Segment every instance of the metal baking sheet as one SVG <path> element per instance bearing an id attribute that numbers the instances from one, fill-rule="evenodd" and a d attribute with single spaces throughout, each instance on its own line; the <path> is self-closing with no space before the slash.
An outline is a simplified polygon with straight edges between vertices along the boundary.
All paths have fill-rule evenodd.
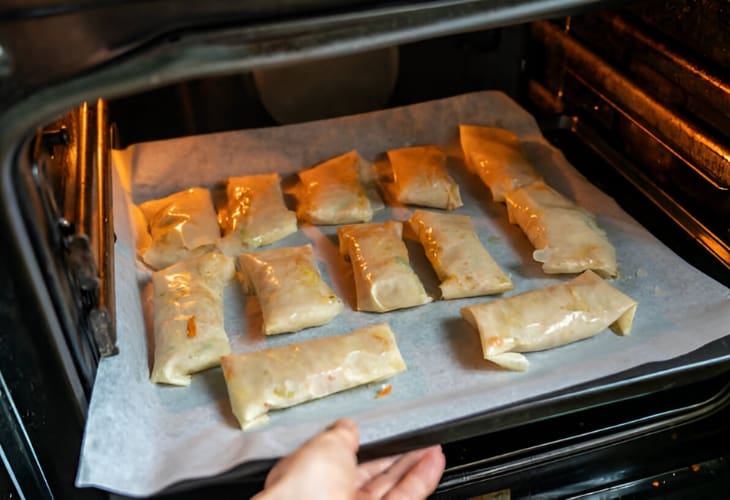
<path id="1" fill-rule="evenodd" d="M 360 424 L 362 444 L 384 440 L 470 415 L 481 414 L 657 361 L 678 357 L 730 334 L 730 290 L 687 264 L 624 212 L 613 200 L 588 182 L 542 136 L 532 116 L 500 92 L 479 92 L 390 110 L 288 126 L 221 133 L 139 144 L 115 153 L 116 300 L 120 355 L 101 360 L 91 400 L 76 485 L 97 487 L 133 496 L 150 495 L 180 481 L 212 477 L 245 462 L 282 456 L 340 416 L 350 416 Z M 460 184 L 465 205 L 454 212 L 472 216 L 481 241 L 516 284 L 506 296 L 567 280 L 570 276 L 547 276 L 531 258 L 532 248 L 519 229 L 508 223 L 504 206 L 493 202 L 478 178 L 467 172 L 458 145 L 459 123 L 498 126 L 512 130 L 521 138 L 525 153 L 550 184 L 596 215 L 617 250 L 621 275 L 612 284 L 640 302 L 631 337 L 620 337 L 606 331 L 593 338 L 553 350 L 527 354 L 531 366 L 526 373 L 507 372 L 481 359 L 478 335 L 459 317 L 461 306 L 487 301 L 488 297 L 433 302 L 422 307 L 383 314 L 355 312 L 351 273 L 337 255 L 336 227 L 306 227 L 276 245 L 313 243 L 324 276 L 346 303 L 346 311 L 328 325 L 287 335 L 264 338 L 256 299 L 246 299 L 234 284 L 225 291 L 226 328 L 234 353 L 343 333 L 386 320 L 393 329 L 409 370 L 389 380 L 394 389 L 387 397 L 375 398 L 382 384 L 369 385 L 271 414 L 267 426 L 242 433 L 232 414 L 220 368 L 197 375 L 189 388 L 159 386 L 148 382 L 152 354 L 148 351 L 152 312 L 147 277 L 136 261 L 127 204 L 169 194 L 192 185 L 214 186 L 229 176 L 277 171 L 284 176 L 355 148 L 367 159 L 378 160 L 387 149 L 422 144 L 442 145 L 450 154 L 449 169 Z M 437 280 L 418 244 L 408 242 L 413 265 L 430 293 L 437 295 Z M 412 210 L 396 206 L 378 212 L 374 220 L 407 219 Z"/>

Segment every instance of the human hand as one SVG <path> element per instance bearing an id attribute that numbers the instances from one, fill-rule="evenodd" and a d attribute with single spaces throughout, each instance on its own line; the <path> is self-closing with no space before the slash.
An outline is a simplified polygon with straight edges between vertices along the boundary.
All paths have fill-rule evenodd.
<path id="1" fill-rule="evenodd" d="M 314 499 L 333 500 L 348 499 L 359 500 L 382 499 L 421 499 L 430 494 L 437 485 L 445 466 L 445 459 L 439 445 L 396 456 L 383 458 L 358 465 L 356 455 L 359 445 L 359 436 L 356 424 L 348 419 L 341 419 L 326 430 L 312 438 L 293 453 L 282 459 L 276 464 L 267 477 L 264 490 L 254 498 L 262 500 L 304 497 Z"/>

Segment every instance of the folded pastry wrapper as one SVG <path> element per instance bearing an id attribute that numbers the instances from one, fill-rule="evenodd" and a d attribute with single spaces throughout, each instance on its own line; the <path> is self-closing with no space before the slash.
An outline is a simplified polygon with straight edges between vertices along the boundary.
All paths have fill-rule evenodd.
<path id="1" fill-rule="evenodd" d="M 510 222 L 519 225 L 536 250 L 532 253 L 534 260 L 543 264 L 543 271 L 548 274 L 561 273 L 577 273 L 590 269 L 605 277 L 613 277 L 618 274 L 615 248 L 611 244 L 603 230 L 599 228 L 593 216 L 541 181 L 507 192 L 506 203 Z"/>
<path id="2" fill-rule="evenodd" d="M 280 175 L 273 173 L 229 178 L 226 186 L 227 202 L 226 209 L 219 214 L 220 221 L 225 236 L 220 244 L 225 254 L 233 255 L 240 253 L 240 250 L 254 248 L 274 243 L 297 231 L 297 221 L 295 213 L 286 208 L 280 184 Z"/>
<path id="3" fill-rule="evenodd" d="M 254 352 L 224 356 L 221 361 L 233 412 L 243 428 L 266 414 L 269 410 L 285 408 L 351 388 L 390 377 L 406 369 L 393 333 L 387 324 L 377 324 L 339 336 L 325 337 Z"/>
<path id="4" fill-rule="evenodd" d="M 344 307 L 342 302 L 324 281 L 316 265 L 311 244 L 297 247 L 286 247 L 241 255 L 239 259 L 241 269 L 244 274 L 247 286 L 252 287 L 258 298 L 263 315 L 264 333 L 268 335 L 297 331 L 306 328 L 325 324 L 341 313 Z"/>
<path id="5" fill-rule="evenodd" d="M 154 269 L 161 269 L 183 259 L 202 254 L 212 249 L 220 236 L 220 232 L 211 195 L 206 188 L 193 187 L 160 199 L 152 200 L 140 204 L 139 209 L 145 216 L 149 237 L 138 238 L 138 251 L 144 262 Z M 140 217 L 137 211 L 135 218 Z"/>
<path id="6" fill-rule="evenodd" d="M 479 176 L 483 182 L 490 190 L 494 201 L 504 201 L 506 193 L 512 190 L 539 180 L 541 177 L 521 152 L 519 138 L 512 132 L 501 128 L 466 125 L 460 125 L 460 140 L 466 163 L 470 170 Z"/>
<path id="7" fill-rule="evenodd" d="M 192 374 L 218 365 L 221 356 L 231 352 L 224 326 L 223 297 L 223 287 L 234 278 L 235 268 L 233 259 L 216 252 L 211 252 L 182 261 L 153 275 L 154 339 L 154 361 L 151 377 L 152 382 L 184 386 L 190 384 Z"/>
<path id="8" fill-rule="evenodd" d="M 410 226 L 417 235 L 424 248 L 427 256 L 441 282 L 440 287 L 443 299 L 452 299 L 500 293 L 514 288 L 512 281 L 501 269 L 481 243 L 475 231 L 470 217 L 463 215 L 438 213 L 417 209 L 409 221 Z"/>
<path id="9" fill-rule="evenodd" d="M 402 203 L 451 210 L 463 206 L 458 184 L 448 173 L 446 166 L 447 155 L 436 146 L 419 146 L 392 150 L 387 152 L 393 174 L 393 182 L 390 189 L 396 200 Z"/>
<path id="10" fill-rule="evenodd" d="M 149 232 L 148 222 L 144 213 L 138 205 L 130 204 L 131 227 L 133 235 L 133 239 L 136 243 L 137 253 L 140 258 L 152 247 L 152 238 Z"/>
<path id="11" fill-rule="evenodd" d="M 504 353 L 520 353 L 554 348 L 593 336 L 609 327 L 619 335 L 629 334 L 638 303 L 614 287 L 590 270 L 567 282 L 534 290 L 510 297 L 462 308 L 461 313 L 465 320 L 479 331 L 484 358 L 500 364 L 500 356 Z"/>
<path id="12" fill-rule="evenodd" d="M 325 225 L 363 222 L 371 220 L 373 216 L 373 207 L 360 178 L 360 171 L 368 169 L 370 165 L 354 150 L 343 155 L 333 158 L 313 167 L 298 173 L 300 182 L 293 191 L 297 201 L 297 216 L 300 220 L 315 224 Z"/>
<path id="13" fill-rule="evenodd" d="M 348 257 L 352 264 L 357 298 L 357 309 L 361 311 L 382 312 L 421 305 L 432 301 L 431 297 L 426 293 L 422 283 L 410 265 L 407 249 L 402 239 L 402 222 L 388 221 L 383 223 L 369 223 L 343 226 L 338 229 L 340 252 L 343 256 Z"/>

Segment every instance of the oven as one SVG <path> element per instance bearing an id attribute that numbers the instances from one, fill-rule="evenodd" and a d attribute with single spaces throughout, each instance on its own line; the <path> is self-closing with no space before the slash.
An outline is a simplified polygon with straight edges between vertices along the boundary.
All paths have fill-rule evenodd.
<path id="1" fill-rule="evenodd" d="M 118 354 L 111 153 L 144 142 L 305 122 L 410 105 L 486 90 L 502 91 L 535 117 L 542 133 L 590 183 L 609 195 L 644 228 L 709 279 L 730 287 L 730 85 L 728 81 L 730 5 L 724 1 L 652 0 L 637 2 L 565 1 L 356 1 L 288 0 L 277 2 L 127 2 L 6 2 L 0 9 L 0 218 L 5 239 L 0 248 L 0 407 L 2 411 L 0 489 L 5 498 L 118 498 L 102 489 L 75 487 L 79 457 L 98 365 Z M 724 335 L 689 352 L 491 410 L 441 422 L 364 446 L 363 459 L 442 442 L 448 465 L 435 496 L 444 498 L 623 497 L 716 498 L 730 489 L 730 326 L 718 325 Z M 271 461 L 262 461 L 254 467 L 175 483 L 156 493 L 168 498 L 241 497 L 259 490 Z M 335 85 L 324 92 L 306 93 L 326 81 Z"/>

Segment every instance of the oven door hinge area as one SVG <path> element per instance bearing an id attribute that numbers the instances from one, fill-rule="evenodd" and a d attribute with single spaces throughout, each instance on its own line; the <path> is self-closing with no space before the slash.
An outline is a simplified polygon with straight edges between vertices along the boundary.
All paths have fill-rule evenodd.
<path id="1" fill-rule="evenodd" d="M 36 138 L 32 168 L 32 179 L 42 222 L 39 237 L 46 240 L 47 255 L 38 256 L 50 264 L 46 277 L 59 316 L 64 327 L 66 339 L 80 372 L 90 388 L 100 358 L 117 354 L 114 307 L 113 252 L 114 239 L 111 198 L 110 131 L 107 119 L 106 104 L 102 99 L 93 104 L 86 103 L 39 132 Z"/>
<path id="2" fill-rule="evenodd" d="M 91 335 L 95 358 L 104 357 L 117 354 L 118 350 L 116 346 L 115 330 L 109 310 L 100 304 L 108 302 L 101 299 L 101 292 L 103 288 L 96 262 L 96 257 L 89 239 L 85 234 L 74 234 L 69 237 L 66 243 L 69 271 L 75 284 L 77 304 L 82 314 L 81 320 Z"/>

